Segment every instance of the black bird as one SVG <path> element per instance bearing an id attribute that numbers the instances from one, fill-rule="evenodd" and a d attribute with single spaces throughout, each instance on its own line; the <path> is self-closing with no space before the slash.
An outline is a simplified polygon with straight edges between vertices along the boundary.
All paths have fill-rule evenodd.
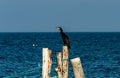
<path id="1" fill-rule="evenodd" d="M 69 49 L 71 49 L 69 37 L 64 33 L 62 28 L 61 27 L 57 27 L 58 30 L 60 30 L 60 33 L 62 37 L 62 39 L 64 43 L 64 45 L 67 45 Z"/>

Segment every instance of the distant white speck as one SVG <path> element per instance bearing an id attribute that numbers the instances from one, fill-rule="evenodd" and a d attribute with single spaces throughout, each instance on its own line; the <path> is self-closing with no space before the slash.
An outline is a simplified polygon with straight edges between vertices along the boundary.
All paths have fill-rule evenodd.
<path id="1" fill-rule="evenodd" d="M 35 46 L 35 44 L 32 45 Z"/>

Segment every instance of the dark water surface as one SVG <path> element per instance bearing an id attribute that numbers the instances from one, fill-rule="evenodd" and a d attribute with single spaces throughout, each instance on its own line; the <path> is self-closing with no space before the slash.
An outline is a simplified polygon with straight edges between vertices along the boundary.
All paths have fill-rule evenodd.
<path id="1" fill-rule="evenodd" d="M 41 74 L 42 70 L 42 48 L 47 47 L 52 50 L 52 57 L 53 61 L 52 70 L 51 76 L 55 76 L 56 74 L 55 70 L 53 70 L 57 67 L 56 62 L 56 52 L 62 51 L 62 47 L 63 43 L 61 39 L 61 37 L 59 33 L 0 33 L 0 78 L 14 74 L 24 72 L 31 69 L 39 66 L 40 67 L 40 71 L 24 76 L 16 78 L 42 78 Z M 85 75 L 85 78 L 120 78 L 120 33 L 67 33 L 68 37 L 69 36 L 71 43 L 71 48 L 72 48 L 69 52 L 69 58 L 71 59 L 76 57 L 80 57 L 84 71 Z M 69 78 L 74 78 L 74 73 L 73 75 L 72 67 L 70 61 L 69 62 Z"/>

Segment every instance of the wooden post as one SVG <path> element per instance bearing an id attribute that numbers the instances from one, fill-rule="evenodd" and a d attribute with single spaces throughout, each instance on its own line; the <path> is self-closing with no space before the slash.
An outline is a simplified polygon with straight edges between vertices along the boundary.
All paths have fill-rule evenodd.
<path id="1" fill-rule="evenodd" d="M 84 75 L 81 63 L 80 58 L 73 58 L 75 59 L 71 59 L 71 61 L 73 68 L 75 78 L 84 78 Z"/>
<path id="2" fill-rule="evenodd" d="M 63 78 L 68 78 L 68 47 L 67 46 L 63 46 L 63 60 L 62 58 L 63 64 L 63 69 L 62 67 L 63 73 Z"/>
<path id="3" fill-rule="evenodd" d="M 48 74 L 52 73 L 51 72 L 52 62 L 51 55 L 52 51 L 50 50 L 48 50 Z M 50 78 L 49 74 L 48 77 L 49 78 Z"/>
<path id="4" fill-rule="evenodd" d="M 48 59 L 49 61 L 48 56 L 48 48 L 43 48 L 42 52 L 43 56 L 42 54 L 43 57 L 42 62 L 42 78 L 48 78 Z"/>
<path id="5" fill-rule="evenodd" d="M 57 52 L 56 54 L 57 58 L 57 66 L 59 66 L 55 69 L 58 75 L 58 78 L 62 78 L 62 56 L 61 52 Z"/>

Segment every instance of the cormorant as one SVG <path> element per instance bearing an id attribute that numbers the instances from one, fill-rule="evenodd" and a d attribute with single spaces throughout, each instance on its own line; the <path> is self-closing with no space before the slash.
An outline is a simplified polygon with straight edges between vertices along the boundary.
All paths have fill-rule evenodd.
<path id="1" fill-rule="evenodd" d="M 60 33 L 62 37 L 62 39 L 64 43 L 64 45 L 67 45 L 69 49 L 71 49 L 69 37 L 64 33 L 62 28 L 61 27 L 57 27 L 58 30 L 60 30 Z"/>

